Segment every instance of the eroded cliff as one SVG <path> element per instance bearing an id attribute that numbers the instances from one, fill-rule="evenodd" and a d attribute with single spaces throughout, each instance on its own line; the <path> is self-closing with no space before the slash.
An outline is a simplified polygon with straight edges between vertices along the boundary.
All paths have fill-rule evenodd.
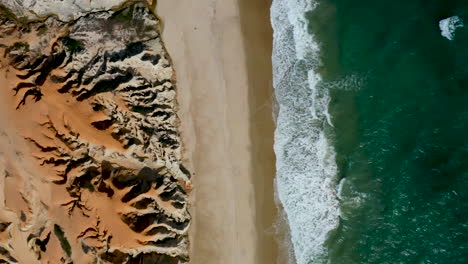
<path id="1" fill-rule="evenodd" d="M 190 221 L 188 198 L 191 187 L 190 174 L 181 163 L 181 145 L 179 136 L 174 72 L 160 37 L 158 20 L 150 11 L 146 2 L 117 3 L 111 0 L 113 5 L 90 6 L 75 12 L 68 11 L 62 16 L 52 11 L 37 14 L 7 0 L 0 0 L 0 145 L 0 263 L 185 263 L 188 259 L 188 229 Z"/>

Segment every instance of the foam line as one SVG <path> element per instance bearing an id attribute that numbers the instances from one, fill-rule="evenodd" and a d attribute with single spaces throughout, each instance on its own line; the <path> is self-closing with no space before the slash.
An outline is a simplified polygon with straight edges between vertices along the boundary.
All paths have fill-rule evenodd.
<path id="1" fill-rule="evenodd" d="M 328 137 L 323 130 L 332 123 L 328 111 L 328 106 L 330 99 L 327 89 L 320 88 L 321 76 L 313 70 L 321 63 L 318 57 L 319 51 L 319 46 L 312 35 L 308 33 L 305 13 L 314 9 L 317 4 L 309 0 L 274 0 L 271 11 L 272 23 L 274 31 L 273 66 L 275 91 L 279 107 L 274 149 L 277 156 L 277 176 L 276 181 L 279 200 L 283 206 L 290 226 L 292 243 L 297 264 L 318 263 L 326 262 L 323 258 L 326 251 L 323 245 L 327 238 L 328 233 L 336 227 L 338 223 L 339 212 L 338 201 L 336 195 L 336 181 L 337 169 L 334 150 Z"/>

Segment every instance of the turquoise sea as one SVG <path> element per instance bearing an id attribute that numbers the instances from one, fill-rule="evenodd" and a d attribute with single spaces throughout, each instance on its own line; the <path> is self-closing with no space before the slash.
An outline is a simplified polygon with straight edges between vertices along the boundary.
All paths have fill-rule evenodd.
<path id="1" fill-rule="evenodd" d="M 272 23 L 274 30 L 274 83 L 279 109 L 275 139 L 278 199 L 283 205 L 291 236 L 292 263 L 383 264 L 468 264 L 468 0 L 274 0 L 272 8 Z"/>

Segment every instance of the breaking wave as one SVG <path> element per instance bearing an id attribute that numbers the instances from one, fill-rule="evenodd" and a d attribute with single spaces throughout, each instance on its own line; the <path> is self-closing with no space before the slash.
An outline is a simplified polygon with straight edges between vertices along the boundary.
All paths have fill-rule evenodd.
<path id="1" fill-rule="evenodd" d="M 328 107 L 330 100 L 328 92 L 323 85 L 319 85 L 322 81 L 321 77 L 315 70 L 320 65 L 319 52 L 319 46 L 307 29 L 308 23 L 306 17 L 306 13 L 313 11 L 317 4 L 309 0 L 274 0 L 272 5 L 271 16 L 274 33 L 273 61 L 274 83 L 276 97 L 279 109 L 278 113 L 274 147 L 277 158 L 277 173 L 276 180 L 277 194 L 286 214 L 290 229 L 291 240 L 295 257 L 298 264 L 317 263 L 325 262 L 326 249 L 323 245 L 327 238 L 328 233 L 338 226 L 339 206 L 336 194 L 336 183 L 337 168 L 334 149 L 331 144 L 329 134 L 332 129 L 331 119 L 328 113 Z"/>
<path id="2" fill-rule="evenodd" d="M 450 40 L 454 39 L 457 28 L 460 28 L 464 26 L 463 21 L 457 16 L 454 16 L 444 19 L 439 22 L 439 27 L 441 31 L 441 35 L 446 38 Z"/>

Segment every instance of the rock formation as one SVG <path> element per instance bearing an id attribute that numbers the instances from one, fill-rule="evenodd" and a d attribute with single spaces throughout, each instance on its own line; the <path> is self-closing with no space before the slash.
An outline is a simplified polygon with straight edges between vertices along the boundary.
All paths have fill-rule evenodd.
<path id="1" fill-rule="evenodd" d="M 115 1 L 0 0 L 0 240 L 0 263 L 186 263 L 188 259 L 188 229 L 190 222 L 188 198 L 191 188 L 190 174 L 181 163 L 181 145 L 179 137 L 174 71 L 159 34 L 159 21 L 149 10 L 147 2 L 131 1 L 122 4 Z M 64 2 L 68 3 L 70 8 L 62 12 Z M 26 8 L 28 4 L 35 8 Z"/>

